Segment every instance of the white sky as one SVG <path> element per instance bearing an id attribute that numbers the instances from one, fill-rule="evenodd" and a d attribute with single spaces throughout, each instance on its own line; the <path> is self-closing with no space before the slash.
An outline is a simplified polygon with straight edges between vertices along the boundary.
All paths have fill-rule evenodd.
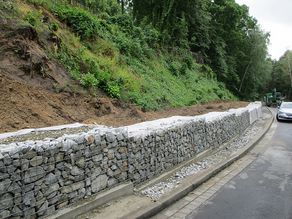
<path id="1" fill-rule="evenodd" d="M 285 51 L 292 48 L 292 0 L 235 0 L 239 4 L 244 4 L 248 6 L 250 10 L 250 14 L 258 20 L 258 22 L 263 30 L 270 33 L 270 38 L 269 53 L 273 59 L 278 59 L 283 55 Z"/>

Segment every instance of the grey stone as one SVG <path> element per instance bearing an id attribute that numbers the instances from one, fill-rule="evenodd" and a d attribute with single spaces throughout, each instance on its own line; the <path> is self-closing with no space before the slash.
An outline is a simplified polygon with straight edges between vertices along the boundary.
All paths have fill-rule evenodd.
<path id="1" fill-rule="evenodd" d="M 34 197 L 34 192 L 32 191 L 28 191 L 30 192 L 25 193 L 23 197 L 23 203 L 27 206 L 34 206 L 36 202 L 35 195 Z"/>
<path id="2" fill-rule="evenodd" d="M 85 182 L 86 187 L 90 186 L 91 184 L 91 179 L 89 178 L 87 178 Z"/>
<path id="3" fill-rule="evenodd" d="M 56 191 L 58 191 L 58 190 L 60 187 L 58 183 L 53 183 L 55 184 L 50 185 L 47 190 L 46 190 L 44 194 L 46 195 L 44 196 L 47 196 Z"/>
<path id="4" fill-rule="evenodd" d="M 78 167 L 74 166 L 71 171 L 71 175 L 75 176 L 82 175 L 85 173 L 80 169 Z"/>
<path id="5" fill-rule="evenodd" d="M 37 156 L 33 157 L 30 161 L 30 165 L 34 167 L 37 166 L 41 165 L 43 162 L 43 157 L 41 156 Z"/>
<path id="6" fill-rule="evenodd" d="M 124 139 L 124 137 L 122 133 L 118 133 L 120 134 L 117 134 L 117 140 L 120 141 Z"/>
<path id="7" fill-rule="evenodd" d="M 29 183 L 31 184 L 27 184 L 24 188 L 23 190 L 22 188 L 22 192 L 26 193 L 32 190 L 33 190 L 34 186 L 35 186 L 34 183 Z"/>
<path id="8" fill-rule="evenodd" d="M 101 175 L 99 176 L 95 179 L 93 180 L 91 186 L 93 194 L 94 193 L 95 193 L 101 190 L 106 188 L 108 180 L 108 179 L 107 175 Z"/>
<path id="9" fill-rule="evenodd" d="M 97 133 L 94 135 L 95 139 L 95 144 L 100 144 L 101 140 L 101 138 L 99 134 Z"/>
<path id="10" fill-rule="evenodd" d="M 61 151 L 67 152 L 74 147 L 78 146 L 78 144 L 74 141 L 71 139 L 64 139 L 62 143 L 63 148 L 62 146 Z"/>
<path id="11" fill-rule="evenodd" d="M 39 191 L 36 196 L 36 200 L 38 201 L 42 199 L 44 196 L 42 192 L 40 191 Z"/>
<path id="12" fill-rule="evenodd" d="M 50 173 L 46 176 L 45 183 L 48 185 L 50 185 L 57 182 L 58 181 L 56 175 L 52 173 Z"/>
<path id="13" fill-rule="evenodd" d="M 13 207 L 13 195 L 9 193 L 6 193 L 0 196 L 0 210 L 3 210 L 8 209 L 12 207 Z"/>
<path id="14" fill-rule="evenodd" d="M 111 177 L 114 176 L 114 172 L 110 169 L 108 169 L 107 174 L 107 175 Z"/>
<path id="15" fill-rule="evenodd" d="M 6 169 L 9 174 L 11 174 L 15 172 L 16 168 L 15 166 L 11 165 L 9 166 L 7 166 Z"/>
<path id="16" fill-rule="evenodd" d="M 90 158 L 91 156 L 91 152 L 89 148 L 86 148 L 84 152 L 84 156 L 87 158 Z"/>
<path id="17" fill-rule="evenodd" d="M 36 218 L 35 214 L 36 214 L 35 208 L 27 208 L 23 209 L 24 214 L 24 218 L 27 219 L 32 219 Z"/>
<path id="18" fill-rule="evenodd" d="M 11 184 L 11 180 L 10 179 L 6 179 L 0 182 L 0 195 L 6 192 L 7 192 L 7 190 Z"/>
<path id="19" fill-rule="evenodd" d="M 29 160 L 25 159 L 22 159 L 21 162 L 21 168 L 23 171 L 28 170 L 29 166 Z"/>
<path id="20" fill-rule="evenodd" d="M 16 205 L 20 205 L 22 202 L 22 194 L 20 193 L 14 193 L 14 204 Z"/>
<path id="21" fill-rule="evenodd" d="M 1 218 L 5 219 L 3 218 L 9 218 L 10 214 L 11 214 L 10 211 L 6 210 L 2 210 L 4 211 L 0 211 L 0 218 L 3 219 Z"/>
<path id="22" fill-rule="evenodd" d="M 52 192 L 48 197 L 47 195 L 47 199 L 51 199 L 55 197 L 56 196 L 58 192 L 56 191 Z"/>
<path id="23" fill-rule="evenodd" d="M 79 196 L 84 197 L 86 194 L 86 189 L 85 188 L 81 188 L 78 192 Z"/>
<path id="24" fill-rule="evenodd" d="M 62 193 L 70 193 L 84 187 L 84 182 L 79 182 L 66 186 L 64 186 L 61 190 Z"/>
<path id="25" fill-rule="evenodd" d="M 37 208 L 38 212 L 38 216 L 41 216 L 45 214 L 46 210 L 47 210 L 49 205 L 48 201 L 45 201 L 42 206 L 38 209 Z"/>
<path id="26" fill-rule="evenodd" d="M 118 181 L 114 178 L 110 178 L 108 181 L 108 187 L 111 187 L 118 183 Z"/>
<path id="27" fill-rule="evenodd" d="M 23 212 L 21 211 L 19 207 L 15 206 L 14 206 L 12 210 L 12 212 L 11 212 L 14 217 L 21 216 L 23 215 Z"/>
<path id="28" fill-rule="evenodd" d="M 76 141 L 78 145 L 84 144 L 85 142 L 85 135 L 83 134 L 79 134 L 81 135 L 76 136 L 75 141 Z"/>
<path id="29" fill-rule="evenodd" d="M 81 168 L 84 168 L 85 166 L 85 159 L 86 158 L 82 157 L 80 158 L 76 161 L 76 165 Z"/>
<path id="30" fill-rule="evenodd" d="M 37 155 L 36 151 L 32 150 L 30 150 L 26 152 L 22 157 L 22 158 L 27 159 L 31 159 L 36 156 L 37 156 Z"/>
<path id="31" fill-rule="evenodd" d="M 29 169 L 29 170 L 25 172 L 24 178 L 24 182 L 27 184 L 33 182 L 34 182 L 43 177 L 44 177 L 45 173 L 44 169 L 41 167 L 39 166 L 35 166 L 37 167 L 33 167 Z"/>
<path id="32" fill-rule="evenodd" d="M 112 165 L 111 168 L 113 171 L 118 169 L 119 168 L 115 165 Z"/>
<path id="33" fill-rule="evenodd" d="M 60 201 L 61 197 L 62 199 L 62 194 L 58 194 L 60 195 L 57 195 L 49 199 L 49 205 L 53 205 Z"/>
<path id="34" fill-rule="evenodd" d="M 58 153 L 57 155 L 56 153 L 55 159 L 57 163 L 63 161 L 64 159 L 64 153 Z"/>
<path id="35" fill-rule="evenodd" d="M 110 132 L 109 131 L 106 135 L 106 140 L 110 143 L 114 142 L 116 139 L 114 134 Z"/>
<path id="36" fill-rule="evenodd" d="M 55 206 L 53 205 L 49 207 L 48 206 L 46 214 L 49 215 L 53 214 L 56 210 L 55 211 Z"/>
<path id="37" fill-rule="evenodd" d="M 102 168 L 98 167 L 94 169 L 93 170 L 91 175 L 91 179 L 95 179 L 98 175 L 100 175 L 102 170 L 100 169 Z"/>
<path id="38" fill-rule="evenodd" d="M 20 186 L 19 186 L 17 182 L 15 182 L 11 184 L 7 191 L 12 192 L 15 194 L 16 193 L 20 193 L 22 191 Z"/>
<path id="39" fill-rule="evenodd" d="M 95 163 L 99 163 L 98 162 L 103 160 L 103 155 L 101 154 L 98 155 L 94 156 L 93 155 L 92 159 Z"/>

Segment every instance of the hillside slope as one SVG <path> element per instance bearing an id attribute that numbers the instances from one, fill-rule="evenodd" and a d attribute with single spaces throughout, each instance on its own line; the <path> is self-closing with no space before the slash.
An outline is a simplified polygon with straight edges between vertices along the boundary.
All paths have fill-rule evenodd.
<path id="1" fill-rule="evenodd" d="M 130 24 L 124 15 L 116 16 L 110 16 L 104 13 L 99 15 L 93 14 L 79 7 L 59 3 L 53 4 L 49 1 L 32 0 L 24 1 L 0 1 L 0 100 L 1 108 L 0 112 L 1 126 L 0 131 L 8 131 L 21 128 L 46 126 L 71 122 L 97 122 L 106 123 L 120 116 L 126 124 L 127 118 L 136 117 L 142 121 L 146 118 L 142 111 L 157 110 L 222 100 L 231 100 L 236 99 L 224 86 L 215 79 L 214 74 L 208 66 L 196 64 L 190 54 L 184 54 L 177 52 L 170 52 L 155 44 L 155 33 L 153 29 L 143 29 Z M 226 109 L 233 106 L 226 104 L 220 105 L 210 107 Z M 101 118 L 111 114 L 117 115 L 107 119 Z"/>

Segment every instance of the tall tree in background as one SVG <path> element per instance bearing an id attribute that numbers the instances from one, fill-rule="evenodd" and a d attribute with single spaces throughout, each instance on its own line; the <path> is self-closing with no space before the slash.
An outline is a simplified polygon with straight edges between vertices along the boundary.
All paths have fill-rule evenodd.
<path id="1" fill-rule="evenodd" d="M 270 89 L 276 88 L 277 90 L 281 92 L 285 95 L 288 100 L 292 100 L 292 75 L 291 71 L 292 65 L 292 51 L 287 50 L 285 53 L 279 60 L 279 61 L 274 62 L 272 77 L 270 85 Z"/>
<path id="2" fill-rule="evenodd" d="M 210 43 L 209 31 L 210 25 L 209 0 L 198 0 L 194 1 L 190 0 L 154 0 L 150 1 L 138 0 L 133 0 L 133 15 L 136 21 L 139 23 L 145 20 L 157 27 L 163 34 L 163 42 L 172 46 L 177 46 L 190 49 L 192 52 L 201 54 L 206 58 L 206 51 L 209 47 Z"/>

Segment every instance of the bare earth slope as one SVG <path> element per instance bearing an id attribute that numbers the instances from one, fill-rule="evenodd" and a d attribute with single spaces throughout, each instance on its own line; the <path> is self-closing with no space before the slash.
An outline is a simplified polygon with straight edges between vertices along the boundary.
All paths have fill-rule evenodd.
<path id="1" fill-rule="evenodd" d="M 36 31 L 29 26 L 20 26 L 0 19 L 0 132 L 6 132 L 26 128 L 32 128 L 71 123 L 75 122 L 88 123 L 94 123 L 115 126 L 127 125 L 139 122 L 177 115 L 195 115 L 205 113 L 211 111 L 223 111 L 230 108 L 234 108 L 246 106 L 247 102 L 217 102 L 177 109 L 173 109 L 154 112 L 143 112 L 131 105 L 120 101 L 107 98 L 100 94 L 100 98 L 93 97 L 71 78 L 64 68 L 46 55 L 44 43 L 50 44 L 50 36 L 41 36 L 41 41 Z"/>

